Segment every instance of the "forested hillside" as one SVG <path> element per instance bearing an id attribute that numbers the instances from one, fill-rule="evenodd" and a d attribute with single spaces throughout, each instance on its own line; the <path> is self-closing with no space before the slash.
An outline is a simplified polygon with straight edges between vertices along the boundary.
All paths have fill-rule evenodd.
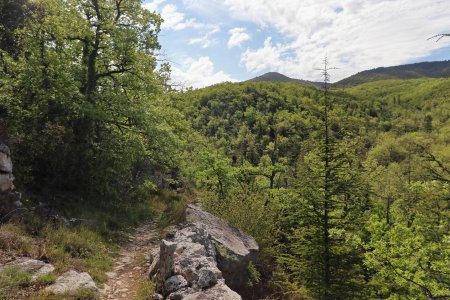
<path id="1" fill-rule="evenodd" d="M 308 86 L 322 86 L 323 84 L 319 82 L 315 82 L 304 80 L 291 78 L 282 74 L 275 72 L 270 72 L 256 77 L 249 80 L 247 81 L 252 82 L 270 82 L 291 83 L 296 83 Z"/>
<path id="2" fill-rule="evenodd" d="M 435 61 L 433 62 L 425 62 L 389 67 L 382 67 L 361 72 L 339 81 L 334 85 L 339 86 L 354 86 L 360 84 L 376 81 L 394 79 L 407 79 L 430 78 L 446 78 L 450 77 L 450 61 Z"/>
<path id="3" fill-rule="evenodd" d="M 434 66 L 416 76 L 415 67 L 397 68 L 392 74 L 352 80 L 348 87 L 324 88 L 300 81 L 272 82 L 258 79 L 251 82 L 217 84 L 205 88 L 180 91 L 170 86 L 170 65 L 159 60 L 161 16 L 144 8 L 142 0 L 0 0 L 0 132 L 1 156 L 13 161 L 14 169 L 0 170 L 0 176 L 15 176 L 16 193 L 9 188 L 0 194 L 0 265 L 13 258 L 26 256 L 53 264 L 56 272 L 33 283 L 30 276 L 16 270 L 0 271 L 0 299 L 57 299 L 39 291 L 56 280 L 56 276 L 70 269 L 89 272 L 98 286 L 107 282 L 116 260 L 118 247 L 131 240 L 130 231 L 140 223 L 152 221 L 145 228 L 162 227 L 157 236 L 168 226 L 183 223 L 185 204 L 199 200 L 205 209 L 256 238 L 260 248 L 257 260 L 248 263 L 245 299 L 450 299 L 450 78 L 402 79 L 436 75 Z M 148 277 L 148 265 L 141 263 L 144 276 L 138 299 L 153 299 L 154 284 Z M 72 294 L 68 299 L 97 299 L 98 294 Z M 277 74 L 277 81 L 291 81 Z M 149 261 L 147 254 L 135 260 Z M 138 248 L 140 240 L 131 246 Z"/>
<path id="4" fill-rule="evenodd" d="M 449 296 L 449 193 L 450 79 L 422 79 L 403 81 L 380 81 L 330 93 L 327 105 L 322 90 L 293 84 L 255 83 L 221 84 L 182 95 L 181 102 L 194 129 L 216 146 L 195 147 L 193 158 L 188 169 L 198 187 L 207 191 L 204 196 L 208 209 L 254 235 L 263 246 L 263 255 L 259 266 L 263 281 L 269 281 L 272 289 L 287 298 L 300 296 L 309 299 L 394 299 L 398 298 L 437 299 Z"/>

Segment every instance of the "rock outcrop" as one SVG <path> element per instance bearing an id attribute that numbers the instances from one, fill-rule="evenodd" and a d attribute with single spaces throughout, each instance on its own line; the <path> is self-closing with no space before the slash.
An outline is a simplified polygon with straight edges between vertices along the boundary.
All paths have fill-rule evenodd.
<path id="1" fill-rule="evenodd" d="M 34 259 L 23 257 L 10 262 L 0 266 L 0 272 L 9 267 L 16 268 L 20 269 L 22 271 L 30 274 L 33 281 L 42 276 L 50 273 L 55 270 L 54 266 L 45 262 Z"/>
<path id="2" fill-rule="evenodd" d="M 54 294 L 72 294 L 81 289 L 88 289 L 93 291 L 98 292 L 99 290 L 96 285 L 92 278 L 89 274 L 85 272 L 81 273 L 73 270 L 69 270 L 58 277 L 55 283 L 46 288 L 45 291 Z"/>
<path id="3" fill-rule="evenodd" d="M 10 150 L 9 147 L 2 143 L 0 143 L 0 192 L 6 192 L 10 191 L 14 189 L 13 181 L 14 181 L 13 171 L 13 167 L 12 163 Z"/>
<path id="4" fill-rule="evenodd" d="M 99 290 L 96 285 L 91 276 L 87 272 L 80 273 L 73 270 L 69 270 L 58 277 L 54 283 L 46 288 L 44 290 L 52 294 L 72 294 L 81 289 L 89 289 L 98 293 Z M 0 272 L 8 268 L 16 268 L 31 275 L 32 281 L 35 281 L 40 277 L 56 270 L 54 266 L 45 262 L 29 258 L 23 257 L 0 266 Z"/>
<path id="5" fill-rule="evenodd" d="M 186 211 L 186 220 L 190 223 L 200 223 L 204 225 L 206 230 L 211 236 L 214 242 L 215 247 L 217 251 L 216 256 L 218 267 L 221 270 L 226 282 L 232 289 L 239 290 L 244 288 L 247 281 L 247 267 L 249 262 L 253 259 L 255 254 L 260 249 L 254 238 L 244 233 L 231 225 L 227 222 L 211 214 L 204 211 L 197 205 L 189 205 Z"/>
<path id="6" fill-rule="evenodd" d="M 198 206 L 190 205 L 187 210 L 187 220 L 192 223 L 182 226 L 162 240 L 159 254 L 152 253 L 153 260 L 150 270 L 150 276 L 155 276 L 160 299 L 176 300 L 181 299 L 199 299 L 206 300 L 210 299 L 235 300 L 242 298 L 228 286 L 231 284 L 237 286 L 245 284 L 246 269 L 249 261 L 254 253 L 258 250 L 258 246 L 254 239 L 233 227 L 223 220 L 203 211 Z M 244 280 L 238 284 L 237 280 Z"/>

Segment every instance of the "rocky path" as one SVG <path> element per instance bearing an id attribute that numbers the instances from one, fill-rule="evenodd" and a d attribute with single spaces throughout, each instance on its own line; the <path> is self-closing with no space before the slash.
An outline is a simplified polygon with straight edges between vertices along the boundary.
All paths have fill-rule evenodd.
<path id="1" fill-rule="evenodd" d="M 139 286 L 143 280 L 147 279 L 151 256 L 150 254 L 159 250 L 160 237 L 161 232 L 156 223 L 148 223 L 138 227 L 134 234 L 129 236 L 128 242 L 122 245 L 115 261 L 113 271 L 107 273 L 109 278 L 101 293 L 101 299 L 115 300 L 117 299 L 124 300 L 122 299 L 130 300 L 135 299 Z"/>

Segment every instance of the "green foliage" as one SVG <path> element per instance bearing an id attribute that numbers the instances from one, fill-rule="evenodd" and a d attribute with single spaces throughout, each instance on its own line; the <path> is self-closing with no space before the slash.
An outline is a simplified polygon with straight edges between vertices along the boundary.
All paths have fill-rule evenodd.
<path id="1" fill-rule="evenodd" d="M 50 274 L 43 275 L 37 278 L 36 280 L 39 284 L 44 285 L 49 285 L 53 284 L 56 280 L 57 279 L 57 275 L 53 273 L 48 273 Z"/>
<path id="2" fill-rule="evenodd" d="M 174 193 L 164 193 L 160 199 L 163 202 L 164 208 L 160 215 L 159 219 L 159 223 L 162 228 L 166 227 L 170 225 L 177 224 L 185 222 L 186 200 L 181 196 Z"/>
<path id="3" fill-rule="evenodd" d="M 17 291 L 17 289 L 25 287 L 29 285 L 31 281 L 31 275 L 15 267 L 7 267 L 0 272 L 0 299 L 10 299 L 10 297 L 14 296 Z"/>
<path id="4" fill-rule="evenodd" d="M 432 299 L 448 297 L 449 274 L 450 122 L 450 79 L 386 80 L 368 83 L 327 93 L 318 87 L 293 83 L 253 82 L 221 84 L 199 90 L 177 93 L 168 84 L 170 66 L 163 63 L 158 71 L 157 56 L 161 17 L 144 9 L 141 0 L 48 0 L 22 1 L 0 0 L 0 131 L 6 131 L 12 142 L 16 183 L 63 213 L 96 221 L 97 232 L 84 228 L 46 226 L 32 218 L 23 223 L 34 239 L 18 226 L 4 225 L 0 226 L 0 249 L 14 255 L 32 255 L 35 239 L 44 240 L 39 254 L 54 263 L 59 271 L 71 268 L 88 270 L 98 283 L 106 280 L 104 273 L 111 265 L 109 246 L 99 234 L 112 238 L 117 231 L 154 216 L 154 209 L 161 212 L 160 224 L 165 225 L 183 220 L 184 198 L 160 192 L 163 187 L 196 187 L 207 209 L 254 236 L 261 246 L 261 256 L 249 269 L 252 284 L 283 299 L 362 299 L 391 298 Z M 432 63 L 365 72 L 350 80 L 356 83 L 398 77 L 398 69 L 406 70 L 407 77 L 436 76 Z M 14 272 L 2 279 L 9 292 L 28 281 L 20 274 Z M 143 282 L 142 299 L 154 289 L 152 282 Z M 91 292 L 78 295 L 78 299 L 95 299 Z"/>
<path id="5" fill-rule="evenodd" d="M 81 288 L 74 293 L 59 294 L 57 295 L 46 292 L 45 291 L 41 291 L 33 295 L 32 294 L 33 299 L 40 300 L 96 300 L 100 299 L 98 293 L 95 292 L 90 289 Z"/>
<path id="6" fill-rule="evenodd" d="M 4 224 L 0 226 L 0 249 L 12 253 L 16 255 L 30 255 L 32 250 L 32 241 L 19 226 L 13 224 Z"/>
<path id="7" fill-rule="evenodd" d="M 150 300 L 154 299 L 153 296 L 155 292 L 156 287 L 154 282 L 150 280 L 145 280 L 140 283 L 138 288 L 137 293 L 135 300 Z"/>
<path id="8" fill-rule="evenodd" d="M 284 299 L 308 299 L 425 298 L 442 297 L 448 295 L 448 242 L 450 162 L 449 144 L 450 122 L 450 81 L 446 79 L 422 79 L 405 81 L 395 80 L 370 83 L 331 93 L 326 119 L 323 114 L 324 104 L 322 90 L 292 84 L 254 83 L 222 84 L 174 96 L 197 131 L 208 139 L 194 134 L 185 159 L 184 174 L 202 191 L 201 196 L 207 209 L 256 237 L 262 248 L 258 268 L 264 286 Z M 328 122 L 328 144 L 324 142 L 324 120 Z M 329 267 L 329 285 L 325 284 L 326 263 Z"/>
<path id="9" fill-rule="evenodd" d="M 45 240 L 41 251 L 41 255 L 48 258 L 55 266 L 58 271 L 63 271 L 70 268 L 80 268 L 88 271 L 95 281 L 104 283 L 107 279 L 105 272 L 111 268 L 112 263 L 111 254 L 103 240 L 97 233 L 83 227 L 71 230 L 64 227 L 52 228 L 54 227 L 47 227 L 42 234 Z"/>
<path id="10" fill-rule="evenodd" d="M 344 79 L 336 83 L 335 85 L 340 87 L 345 86 L 353 86 L 369 82 L 379 81 L 393 79 L 401 79 L 426 78 L 442 78 L 449 77 L 450 73 L 449 69 L 450 63 L 447 61 L 437 61 L 435 62 L 425 62 L 405 65 L 383 68 L 378 68 L 361 72 Z"/>
<path id="11" fill-rule="evenodd" d="M 10 54 L 16 54 L 19 46 L 15 37 L 15 31 L 23 26 L 24 22 L 27 12 L 28 0 L 1 0 L 0 3 L 0 62 L 3 57 L 1 51 L 4 51 Z"/>
<path id="12" fill-rule="evenodd" d="M 0 74 L 1 104 L 2 118 L 15 142 L 15 174 L 19 184 L 40 193 L 46 191 L 72 193 L 80 199 L 93 199 L 104 202 L 126 200 L 140 200 L 155 190 L 155 182 L 160 173 L 170 173 L 175 169 L 181 145 L 180 134 L 185 126 L 180 115 L 163 93 L 164 85 L 156 64 L 155 52 L 160 48 L 157 39 L 161 21 L 160 17 L 142 8 L 140 0 L 129 0 L 117 2 L 109 0 L 92 1 L 72 0 L 41 0 L 32 2 L 34 6 L 22 29 L 16 31 L 22 47 L 20 55 L 13 59 L 5 53 Z"/>
<path id="13" fill-rule="evenodd" d="M 249 263 L 247 267 L 248 276 L 249 278 L 247 284 L 250 287 L 254 286 L 254 285 L 259 283 L 261 279 L 261 275 L 252 262 L 249 262 Z"/>

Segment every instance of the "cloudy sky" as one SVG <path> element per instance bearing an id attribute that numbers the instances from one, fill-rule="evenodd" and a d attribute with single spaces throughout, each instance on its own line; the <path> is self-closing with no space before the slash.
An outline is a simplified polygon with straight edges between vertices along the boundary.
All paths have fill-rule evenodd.
<path id="1" fill-rule="evenodd" d="M 332 74 L 332 81 L 336 81 L 360 71 L 381 66 L 389 66 L 423 61 L 446 60 L 450 59 L 450 38 L 435 42 L 426 39 L 438 33 L 450 32 L 450 0 L 229 0 L 147 0 L 143 6 L 148 9 L 160 13 L 165 21 L 160 36 L 160 41 L 163 48 L 161 57 L 171 63 L 173 82 L 185 86 L 201 87 L 224 81 L 242 81 L 262 74 L 269 71 L 276 71 L 291 77 L 309 80 L 320 80 L 320 72 L 315 69 L 320 68 L 323 57 L 327 55 L 332 65 L 338 67 Z"/>

